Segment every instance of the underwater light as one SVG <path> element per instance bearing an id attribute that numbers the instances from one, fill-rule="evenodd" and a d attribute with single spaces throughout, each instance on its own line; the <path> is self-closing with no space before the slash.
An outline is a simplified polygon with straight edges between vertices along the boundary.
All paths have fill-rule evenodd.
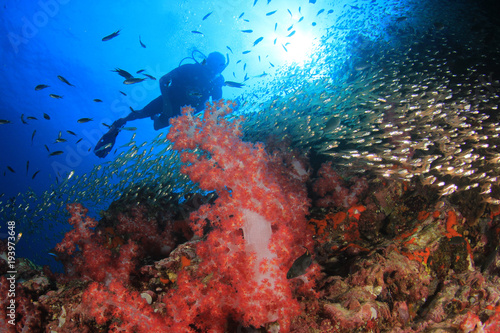
<path id="1" fill-rule="evenodd" d="M 302 65 L 310 58 L 313 47 L 313 36 L 297 30 L 293 36 L 289 38 L 281 39 L 281 51 L 280 55 L 286 63 L 295 63 L 298 65 Z"/>

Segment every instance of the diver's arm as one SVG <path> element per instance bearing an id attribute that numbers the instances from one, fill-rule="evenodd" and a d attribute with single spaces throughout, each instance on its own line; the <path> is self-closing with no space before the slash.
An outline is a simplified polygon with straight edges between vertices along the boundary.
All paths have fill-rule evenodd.
<path id="1" fill-rule="evenodd" d="M 212 92 L 212 100 L 218 100 L 222 98 L 222 87 L 220 86 L 216 87 L 215 86 Z"/>
<path id="2" fill-rule="evenodd" d="M 224 79 L 222 75 L 220 75 L 216 80 L 216 81 L 212 90 L 212 95 L 211 93 L 212 99 L 213 101 L 218 100 L 222 98 L 222 87 L 224 84 Z"/>
<path id="3" fill-rule="evenodd" d="M 215 81 L 214 87 L 212 91 L 212 100 L 217 101 L 222 98 L 222 87 L 224 84 L 224 77 L 221 75 L 219 75 L 219 76 Z"/>

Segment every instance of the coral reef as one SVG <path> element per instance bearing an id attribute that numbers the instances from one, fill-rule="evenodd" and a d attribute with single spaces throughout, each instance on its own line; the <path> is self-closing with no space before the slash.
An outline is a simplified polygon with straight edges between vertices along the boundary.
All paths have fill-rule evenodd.
<path id="1" fill-rule="evenodd" d="M 313 169 L 304 152 L 293 151 L 271 141 L 267 145 L 242 141 L 238 119 L 230 119 L 231 103 L 222 101 L 206 108 L 202 117 L 195 116 L 190 108 L 183 109 L 183 115 L 173 121 L 169 136 L 184 162 L 182 169 L 206 194 L 193 194 L 175 205 L 170 202 L 149 202 L 146 194 L 138 194 L 134 200 L 116 201 L 98 222 L 87 216 L 88 211 L 80 204 L 67 205 L 72 228 L 56 248 L 59 259 L 65 266 L 65 274 L 54 274 L 19 257 L 16 262 L 19 273 L 16 286 L 16 307 L 15 325 L 9 325 L 8 299 L 0 299 L 0 324 L 14 332 L 101 332 L 116 331 L 139 332 L 399 332 L 455 331 L 460 332 L 497 332 L 500 325 L 500 256 L 498 252 L 500 229 L 500 207 L 458 195 L 440 197 L 417 180 L 389 179 L 371 173 L 357 178 L 349 169 L 337 168 L 329 161 Z M 7 246 L 0 242 L 0 274 L 0 291 L 6 295 L 10 288 L 5 257 Z M 291 266 L 301 266 L 305 270 L 286 278 Z"/>

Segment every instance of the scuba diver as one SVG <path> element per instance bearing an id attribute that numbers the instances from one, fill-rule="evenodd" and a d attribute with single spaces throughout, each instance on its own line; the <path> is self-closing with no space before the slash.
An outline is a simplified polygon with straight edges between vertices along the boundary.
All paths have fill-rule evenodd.
<path id="1" fill-rule="evenodd" d="M 150 117 L 154 122 L 154 129 L 158 130 L 169 125 L 169 118 L 180 115 L 182 107 L 189 105 L 197 111 L 203 110 L 206 102 L 211 96 L 214 101 L 222 98 L 222 87 L 225 81 L 221 73 L 227 66 L 229 62 L 229 57 L 227 63 L 225 56 L 218 52 L 211 52 L 201 63 L 195 60 L 195 64 L 187 64 L 181 65 L 165 75 L 159 80 L 161 95 L 148 104 L 141 110 L 131 112 L 128 116 L 116 120 L 110 127 L 109 131 L 105 133 L 93 149 L 96 156 L 103 158 L 110 152 L 121 129 L 128 121 Z"/>

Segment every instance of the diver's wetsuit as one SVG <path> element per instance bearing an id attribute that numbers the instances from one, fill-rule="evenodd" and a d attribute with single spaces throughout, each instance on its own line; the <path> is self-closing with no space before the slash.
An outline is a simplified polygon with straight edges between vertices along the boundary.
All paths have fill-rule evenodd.
<path id="1" fill-rule="evenodd" d="M 224 79 L 221 74 L 217 74 L 214 79 L 212 72 L 204 65 L 196 63 L 197 64 L 185 64 L 171 71 L 160 79 L 160 87 L 163 95 L 153 100 L 141 110 L 132 113 L 123 119 L 126 121 L 151 117 L 155 122 L 154 126 L 156 130 L 168 126 L 168 119 L 179 115 L 183 106 L 189 105 L 198 111 L 203 110 L 205 103 L 211 96 L 214 101 L 222 98 L 222 87 L 224 84 Z M 117 125 L 123 126 L 118 123 Z M 168 103 L 165 107 L 163 106 Z"/>
<path id="2" fill-rule="evenodd" d="M 114 122 L 109 130 L 99 141 L 94 149 L 94 153 L 99 157 L 104 157 L 109 153 L 113 146 L 120 129 L 128 121 L 145 118 L 149 117 L 154 120 L 154 129 L 157 130 L 165 127 L 169 125 L 169 118 L 179 115 L 183 106 L 190 105 L 197 111 L 203 110 L 206 102 L 211 96 L 214 101 L 222 98 L 222 87 L 224 84 L 224 79 L 220 72 L 225 68 L 224 64 L 220 65 L 217 72 L 211 70 L 210 66 L 203 64 L 197 63 L 195 64 L 186 64 L 178 67 L 162 77 L 160 80 L 160 87 L 162 95 L 158 97 L 149 103 L 141 110 L 131 112 L 128 116 L 119 119 Z"/>

